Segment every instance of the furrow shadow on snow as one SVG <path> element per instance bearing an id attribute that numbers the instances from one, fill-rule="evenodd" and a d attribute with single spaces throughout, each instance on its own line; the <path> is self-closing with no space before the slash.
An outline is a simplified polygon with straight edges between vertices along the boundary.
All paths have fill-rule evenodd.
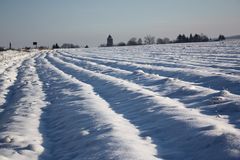
<path id="1" fill-rule="evenodd" d="M 157 76 L 153 74 L 147 74 L 143 72 L 137 71 L 133 72 L 126 70 L 111 67 L 103 64 L 99 64 L 95 62 L 84 60 L 84 61 L 80 58 L 78 59 L 74 57 L 69 56 L 63 57 L 65 56 L 59 56 L 57 53 L 56 56 L 65 61 L 95 72 L 99 72 L 108 75 L 118 78 L 127 80 L 139 84 L 148 89 L 152 91 L 157 92 L 164 96 L 171 98 L 177 99 L 184 104 L 187 108 L 199 109 L 202 114 L 210 115 L 229 120 L 231 124 L 233 124 L 236 128 L 240 127 L 239 117 L 237 116 L 240 110 L 239 106 L 238 95 L 231 94 L 227 91 L 223 90 L 224 91 L 219 91 L 211 89 L 204 87 L 198 86 L 195 84 L 179 80 L 168 78 L 170 77 L 163 77 Z M 150 88 L 153 86 L 154 89 Z"/>
<path id="2" fill-rule="evenodd" d="M 11 157 L 27 158 L 28 156 L 34 159 L 41 153 L 43 149 L 41 145 L 41 136 L 38 130 L 38 115 L 41 114 L 40 107 L 43 107 L 42 99 L 36 99 L 38 98 L 42 98 L 40 93 L 32 94 L 31 91 L 33 91 L 33 86 L 38 85 L 35 78 L 34 76 L 33 78 L 34 70 L 30 63 L 32 57 L 30 57 L 21 63 L 21 66 L 17 68 L 17 75 L 16 79 L 14 83 L 10 88 L 5 105 L 6 106 L 4 112 L 1 113 L 0 117 L 0 126 L 1 138 L 1 145 L 0 149 L 4 156 Z M 36 93 L 40 90 L 36 89 Z M 35 98 L 35 95 L 40 96 Z"/>
<path id="3" fill-rule="evenodd" d="M 26 63 L 27 61 L 28 60 L 24 60 L 19 66 L 19 67 L 16 68 L 17 72 L 16 70 L 17 75 L 15 80 L 12 85 L 7 88 L 8 91 L 6 96 L 4 104 L 1 105 L 1 109 L 3 109 L 2 113 L 1 111 L 0 114 L 0 122 L 1 124 L 1 119 L 4 119 L 4 115 L 8 115 L 8 112 L 13 112 L 12 110 L 7 107 L 11 105 L 9 104 L 15 103 L 14 96 L 17 91 L 18 88 L 21 88 L 16 86 L 19 82 L 20 77 L 21 75 L 19 74 L 21 69 L 22 64 Z M 1 128 L 0 131 L 1 133 Z"/>
<path id="4" fill-rule="evenodd" d="M 113 112 L 101 98 L 92 91 L 86 88 L 90 85 L 85 85 L 80 81 L 79 81 L 59 70 L 53 66 L 49 66 L 47 62 L 44 61 L 44 57 L 37 60 L 38 67 L 37 68 L 40 78 L 44 85 L 44 89 L 47 94 L 47 99 L 50 103 L 42 117 L 46 124 L 44 132 L 50 145 L 44 144 L 49 152 L 49 153 L 43 153 L 40 159 L 51 159 L 46 157 L 47 154 L 51 154 L 52 158 L 64 160 L 80 159 L 155 159 L 152 154 L 154 150 L 152 151 L 154 145 L 149 145 L 147 140 L 141 139 L 137 134 L 133 126 L 119 115 Z M 138 150 L 144 149 L 141 154 Z M 124 132 L 124 128 L 129 129 Z M 132 140 L 132 144 L 128 142 Z M 134 147 L 138 144 L 137 148 Z"/>
<path id="5" fill-rule="evenodd" d="M 232 159 L 236 159 L 239 157 L 234 157 L 231 152 L 236 149 L 239 150 L 238 146 L 233 144 L 228 142 L 229 138 L 238 136 L 239 132 L 227 124 L 222 125 L 220 122 L 207 116 L 202 115 L 191 110 L 187 110 L 178 103 L 169 99 L 166 99 L 156 94 L 143 89 L 122 80 L 86 70 L 78 66 L 65 62 L 61 62 L 55 58 L 47 56 L 48 61 L 61 70 L 84 82 L 92 85 L 97 93 L 106 100 L 117 113 L 121 114 L 128 119 L 139 128 L 143 136 L 149 136 L 153 138 L 153 142 L 159 146 L 158 150 L 161 156 L 162 157 L 168 159 L 180 159 L 184 157 L 195 157 L 195 159 L 202 159 L 212 157 L 212 159 L 224 159 L 228 158 Z M 215 155 L 217 152 L 222 154 Z M 224 129 L 224 125 L 228 126 Z"/>
<path id="6" fill-rule="evenodd" d="M 171 68 L 171 69 L 164 67 L 160 66 L 161 68 L 155 66 L 143 65 L 132 62 L 127 65 L 124 63 L 122 63 L 114 61 L 104 61 L 96 59 L 97 60 L 90 60 L 100 64 L 104 64 L 110 66 L 114 68 L 119 68 L 125 70 L 131 71 L 133 72 L 137 70 L 142 70 L 146 73 L 152 74 L 156 74 L 161 76 L 175 78 L 185 81 L 195 83 L 199 85 L 207 88 L 211 88 L 215 90 L 227 90 L 232 93 L 235 94 L 239 95 L 240 94 L 240 84 L 239 80 L 236 80 L 236 78 L 232 79 L 230 74 L 225 76 L 230 76 L 230 80 L 229 78 L 219 74 L 212 74 L 207 76 L 202 73 L 198 70 L 191 70 L 175 68 Z M 80 59 L 84 60 L 84 58 L 78 57 L 74 57 Z"/>

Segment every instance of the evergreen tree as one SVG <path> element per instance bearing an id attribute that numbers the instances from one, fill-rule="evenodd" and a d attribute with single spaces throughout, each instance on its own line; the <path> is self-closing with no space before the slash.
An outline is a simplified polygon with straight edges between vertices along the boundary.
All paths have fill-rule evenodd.
<path id="1" fill-rule="evenodd" d="M 188 39 L 185 35 L 184 33 L 182 36 L 182 41 L 183 43 L 188 42 Z"/>
<path id="2" fill-rule="evenodd" d="M 56 49 L 60 48 L 58 44 L 59 43 L 57 43 L 53 45 L 52 48 L 52 49 Z"/>
<path id="3" fill-rule="evenodd" d="M 182 35 L 180 33 L 177 37 L 176 41 L 177 43 L 181 43 L 182 39 Z"/>
<path id="4" fill-rule="evenodd" d="M 193 42 L 200 42 L 200 36 L 201 35 L 195 34 L 193 38 Z"/>
<path id="5" fill-rule="evenodd" d="M 200 38 L 200 42 L 208 42 L 209 40 L 209 39 L 206 35 L 202 34 L 201 34 Z"/>
<path id="6" fill-rule="evenodd" d="M 189 42 L 193 42 L 193 38 L 192 34 L 190 34 L 189 41 Z"/>
<path id="7" fill-rule="evenodd" d="M 225 36 L 223 35 L 219 35 L 218 41 L 219 40 L 220 41 L 225 40 Z"/>

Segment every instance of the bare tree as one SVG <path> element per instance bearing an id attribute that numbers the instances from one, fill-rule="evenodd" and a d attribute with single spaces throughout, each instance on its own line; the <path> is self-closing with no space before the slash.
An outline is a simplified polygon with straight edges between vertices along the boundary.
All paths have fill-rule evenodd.
<path id="1" fill-rule="evenodd" d="M 144 37 L 144 40 L 145 44 L 154 44 L 155 42 L 155 37 L 150 35 L 148 35 Z"/>
<path id="2" fill-rule="evenodd" d="M 137 43 L 139 44 L 137 45 L 142 45 L 142 40 L 143 39 L 139 38 Z"/>
<path id="3" fill-rule="evenodd" d="M 166 37 L 163 39 L 164 44 L 166 44 L 170 43 L 170 39 Z"/>

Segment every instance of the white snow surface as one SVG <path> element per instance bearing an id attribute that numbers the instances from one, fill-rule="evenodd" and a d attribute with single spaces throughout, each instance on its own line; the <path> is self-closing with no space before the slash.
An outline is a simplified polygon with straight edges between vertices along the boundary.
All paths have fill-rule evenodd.
<path id="1" fill-rule="evenodd" d="M 123 47 L 54 50 L 28 53 L 12 51 L 0 53 L 0 160 L 103 160 L 152 160 L 156 159 L 175 160 L 183 159 L 188 160 L 240 160 L 240 41 L 231 41 L 204 43 L 195 43 Z"/>

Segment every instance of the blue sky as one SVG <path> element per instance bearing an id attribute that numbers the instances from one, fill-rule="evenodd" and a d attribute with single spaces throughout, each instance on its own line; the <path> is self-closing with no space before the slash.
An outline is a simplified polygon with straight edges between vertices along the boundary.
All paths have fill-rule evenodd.
<path id="1" fill-rule="evenodd" d="M 231 35 L 240 34 L 240 0 L 0 0 L 0 18 L 1 22 L 0 33 L 0 46 L 7 46 L 10 40 L 14 47 L 31 46 L 32 41 L 37 41 L 42 45 L 50 46 L 57 41 L 60 45 L 64 42 L 69 42 L 81 45 L 85 45 L 96 46 L 104 42 L 109 33 L 113 36 L 115 43 L 122 41 L 126 41 L 132 37 L 143 37 L 148 34 L 154 35 L 156 37 L 168 37 L 172 39 L 176 37 L 179 33 L 204 33 L 215 38 L 218 34 Z"/>

